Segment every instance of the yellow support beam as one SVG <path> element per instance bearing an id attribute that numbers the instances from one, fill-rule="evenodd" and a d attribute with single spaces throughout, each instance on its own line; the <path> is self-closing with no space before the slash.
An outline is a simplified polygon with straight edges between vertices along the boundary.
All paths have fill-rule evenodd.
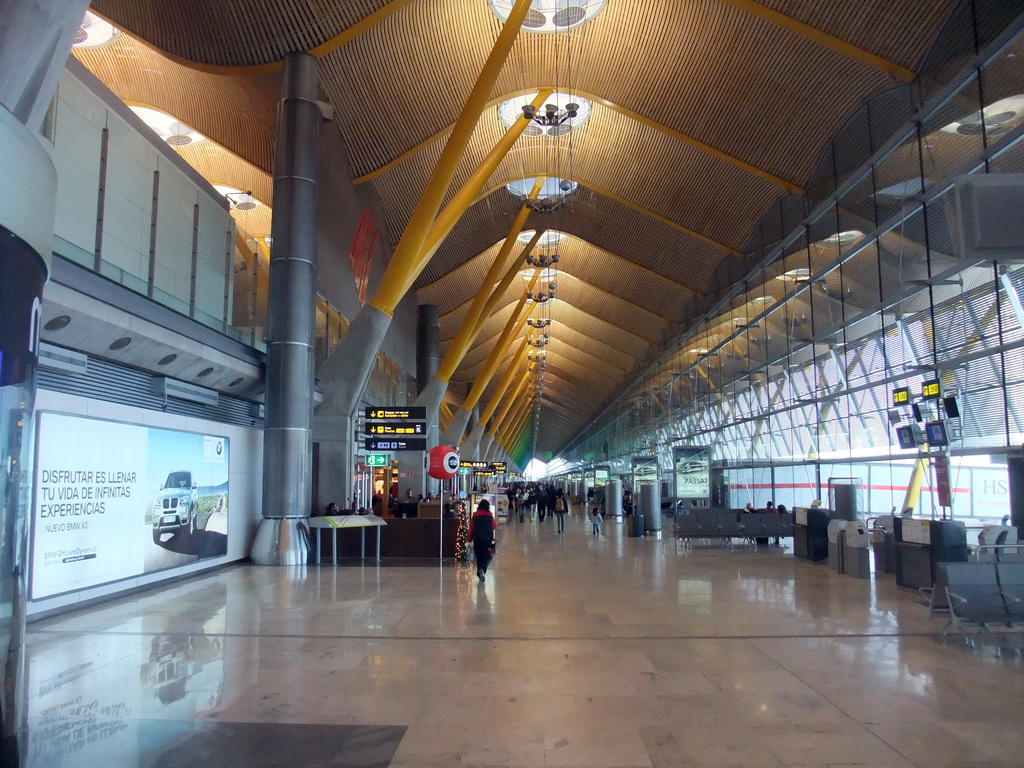
<path id="1" fill-rule="evenodd" d="M 526 388 L 529 381 L 529 377 L 524 370 L 524 374 L 510 396 L 494 418 L 492 426 L 488 433 L 493 436 L 498 427 L 500 427 L 514 406 L 518 406 L 518 400 Z"/>
<path id="2" fill-rule="evenodd" d="M 505 133 L 432 224 L 417 266 L 417 274 L 426 266 L 468 208 L 472 206 L 481 188 L 497 168 L 526 128 L 528 121 L 524 118 L 520 118 Z M 544 90 L 535 98 L 537 108 L 550 96 L 550 90 Z"/>
<path id="3" fill-rule="evenodd" d="M 805 189 L 790 181 L 777 176 L 696 139 L 666 126 L 625 107 L 616 104 L 595 94 L 573 88 L 572 93 L 604 106 L 624 116 L 637 121 L 645 126 L 681 142 L 686 145 L 712 156 L 719 160 L 779 186 L 794 194 L 800 195 L 805 194 Z M 361 184 L 372 180 L 401 164 L 429 145 L 443 137 L 452 128 L 447 126 L 403 153 L 379 168 L 353 180 L 353 184 Z M 485 108 L 492 108 L 510 98 L 530 92 L 534 89 L 526 89 L 502 95 L 491 100 Z"/>
<path id="4" fill-rule="evenodd" d="M 530 211 L 524 204 L 512 225 L 499 252 L 496 256 L 473 300 L 470 308 L 460 328 L 448 349 L 435 375 L 441 381 L 448 382 L 475 339 L 488 310 L 488 303 L 493 307 L 492 296 L 500 290 L 502 294 L 507 287 L 504 278 L 496 289 L 495 284 L 506 265 L 507 257 L 514 247 Z M 538 194 L 544 182 L 538 181 L 531 193 L 531 198 Z M 519 273 L 518 264 L 513 262 L 514 275 Z"/>
<path id="5" fill-rule="evenodd" d="M 447 141 L 437 164 L 392 256 L 381 283 L 369 304 L 389 318 L 419 273 L 414 271 L 419 263 L 434 220 L 478 121 L 480 114 L 512 48 L 530 6 L 531 0 L 517 0 L 514 5 Z"/>
<path id="6" fill-rule="evenodd" d="M 911 83 L 917 76 L 915 72 L 855 45 L 765 6 L 753 0 L 718 0 L 786 30 L 836 53 L 880 71 L 897 80 Z"/>
<path id="7" fill-rule="evenodd" d="M 526 358 L 528 338 L 524 336 L 519 347 L 512 357 L 505 373 L 496 387 L 488 404 L 480 416 L 480 423 L 485 424 L 493 414 L 502 398 L 508 390 L 513 378 Z"/>
<path id="8" fill-rule="evenodd" d="M 464 405 L 466 409 L 470 410 L 476 406 L 493 377 L 512 338 L 517 337 L 519 332 L 525 327 L 528 317 L 536 305 L 523 314 L 522 307 L 517 307 L 487 359 L 483 372 L 476 378 Z"/>
<path id="9" fill-rule="evenodd" d="M 527 245 L 511 263 L 505 276 L 488 298 L 474 330 L 473 339 L 476 339 L 497 303 L 506 292 L 519 274 L 529 268 L 523 266 L 525 262 L 525 257 L 534 247 L 546 230 L 537 230 Z M 541 270 L 536 270 L 529 283 L 528 291 L 532 290 L 535 285 Z"/>

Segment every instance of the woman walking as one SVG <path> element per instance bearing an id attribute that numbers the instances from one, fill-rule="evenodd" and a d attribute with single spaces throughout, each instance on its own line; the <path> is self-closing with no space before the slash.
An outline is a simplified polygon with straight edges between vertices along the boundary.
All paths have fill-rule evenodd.
<path id="1" fill-rule="evenodd" d="M 477 575 L 480 582 L 485 581 L 485 574 L 495 551 L 496 543 L 496 521 L 490 509 L 490 502 L 485 499 L 480 501 L 470 521 L 469 538 L 473 543 L 474 555 L 478 566 Z"/>

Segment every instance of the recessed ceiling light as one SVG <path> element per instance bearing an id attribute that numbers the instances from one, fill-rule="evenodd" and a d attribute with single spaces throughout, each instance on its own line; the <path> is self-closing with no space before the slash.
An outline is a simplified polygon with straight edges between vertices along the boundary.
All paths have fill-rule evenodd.
<path id="1" fill-rule="evenodd" d="M 532 32 L 544 34 L 551 34 L 575 29 L 590 21 L 602 11 L 607 4 L 607 0 L 533 0 L 523 24 L 523 29 Z M 508 19 L 514 4 L 514 0 L 488 0 L 491 10 L 503 23 Z"/>
<path id="2" fill-rule="evenodd" d="M 98 48 L 114 42 L 120 35 L 120 31 L 107 22 L 92 13 L 87 11 L 83 20 L 75 35 L 72 47 L 80 49 Z"/>
<path id="3" fill-rule="evenodd" d="M 165 356 L 159 360 L 157 364 L 160 366 L 164 366 L 171 363 L 177 359 L 177 353 L 172 353 Z"/>
<path id="4" fill-rule="evenodd" d="M 782 274 L 777 276 L 777 279 L 787 282 L 806 282 L 810 277 L 810 270 L 807 268 L 798 268 L 789 270 Z"/>
<path id="5" fill-rule="evenodd" d="M 111 343 L 108 347 L 109 350 L 114 351 L 123 349 L 129 345 L 132 341 L 131 337 L 126 336 L 118 339 Z"/>
<path id="6" fill-rule="evenodd" d="M 206 137 L 196 131 L 169 114 L 149 107 L 137 106 L 130 106 L 131 110 L 141 119 L 162 139 L 170 145 L 176 147 L 181 147 L 206 141 Z"/>
<path id="7" fill-rule="evenodd" d="M 990 136 L 1007 132 L 1024 121 L 1024 95 L 1016 95 L 997 100 L 983 109 L 972 113 L 943 127 L 941 132 L 970 136 L 980 136 L 983 132 Z"/>
<path id="8" fill-rule="evenodd" d="M 536 247 L 541 248 L 550 248 L 555 246 L 565 237 L 564 233 L 557 230 L 547 230 L 541 236 Z M 533 238 L 537 230 L 527 230 L 522 232 L 518 235 L 517 240 L 521 245 L 527 245 Z"/>
<path id="9" fill-rule="evenodd" d="M 236 386 L 244 381 L 244 377 L 238 377 L 230 382 L 228 385 L 229 388 L 232 388 Z"/>
<path id="10" fill-rule="evenodd" d="M 48 331 L 59 331 L 71 323 L 71 317 L 67 315 L 61 315 L 53 318 L 44 325 L 44 329 Z"/>
<path id="11" fill-rule="evenodd" d="M 202 378 L 207 376 L 213 372 L 214 368 L 212 367 L 207 367 L 202 370 L 197 374 L 197 378 Z"/>

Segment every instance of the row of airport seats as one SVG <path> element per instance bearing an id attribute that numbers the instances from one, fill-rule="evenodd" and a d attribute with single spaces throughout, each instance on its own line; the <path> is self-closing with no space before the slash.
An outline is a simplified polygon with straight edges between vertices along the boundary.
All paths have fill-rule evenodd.
<path id="1" fill-rule="evenodd" d="M 743 510 L 699 507 L 677 512 L 674 517 L 673 535 L 678 545 L 681 541 L 686 547 L 692 540 L 707 539 L 717 539 L 727 544 L 731 544 L 733 538 L 745 539 L 755 543 L 757 539 L 789 537 L 793 535 L 793 513 L 748 513 Z"/>
<path id="2" fill-rule="evenodd" d="M 950 621 L 946 628 L 953 627 L 961 632 L 973 627 L 985 631 L 995 628 L 1024 629 L 1024 563 L 988 563 L 966 562 L 962 563 L 939 563 L 936 586 L 944 585 L 950 613 Z"/>

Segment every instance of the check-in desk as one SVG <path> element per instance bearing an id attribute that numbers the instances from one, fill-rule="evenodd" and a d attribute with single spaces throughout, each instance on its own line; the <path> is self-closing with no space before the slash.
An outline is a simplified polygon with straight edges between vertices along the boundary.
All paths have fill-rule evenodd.
<path id="1" fill-rule="evenodd" d="M 905 518 L 896 517 L 894 521 L 896 569 L 895 578 L 898 586 L 913 588 L 931 588 L 935 582 L 939 562 L 968 562 L 968 552 L 966 537 L 966 528 L 963 522 Z"/>
<path id="2" fill-rule="evenodd" d="M 830 510 L 796 507 L 794 511 L 793 533 L 794 541 L 794 555 L 815 562 L 824 560 L 828 558 L 828 524 L 833 519 L 838 519 L 839 515 Z"/>

